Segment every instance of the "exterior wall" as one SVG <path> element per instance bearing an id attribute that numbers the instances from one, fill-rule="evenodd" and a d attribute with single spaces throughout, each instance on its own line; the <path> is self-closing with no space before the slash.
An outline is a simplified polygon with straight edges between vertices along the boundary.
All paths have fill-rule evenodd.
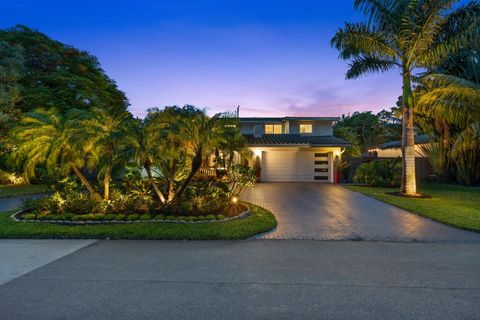
<path id="1" fill-rule="evenodd" d="M 287 121 L 282 123 L 276 122 L 261 122 L 255 123 L 251 122 L 245 123 L 240 123 L 240 130 L 242 134 L 254 134 L 254 129 L 255 125 L 262 125 L 262 132 L 264 129 L 264 124 L 283 124 L 283 133 L 299 134 L 300 124 L 312 124 L 312 130 L 313 132 L 308 135 L 317 136 L 333 136 L 333 121 Z"/>
<path id="2" fill-rule="evenodd" d="M 293 134 L 299 134 L 300 132 L 300 124 L 312 124 L 312 133 L 307 135 L 318 136 L 333 136 L 333 125 L 332 121 L 289 121 L 289 125 L 290 133 Z"/>

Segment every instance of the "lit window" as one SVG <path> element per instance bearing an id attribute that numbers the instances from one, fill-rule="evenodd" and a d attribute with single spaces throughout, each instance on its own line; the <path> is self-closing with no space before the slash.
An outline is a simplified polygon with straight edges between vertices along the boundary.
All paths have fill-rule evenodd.
<path id="1" fill-rule="evenodd" d="M 300 133 L 312 133 L 312 124 L 300 124 Z"/>
<path id="2" fill-rule="evenodd" d="M 282 125 L 280 124 L 269 124 L 265 125 L 265 134 L 282 134 Z"/>

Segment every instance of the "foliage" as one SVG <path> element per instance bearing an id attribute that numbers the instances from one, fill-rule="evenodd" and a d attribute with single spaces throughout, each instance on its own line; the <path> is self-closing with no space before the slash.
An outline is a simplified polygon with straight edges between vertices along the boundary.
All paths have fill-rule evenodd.
<path id="1" fill-rule="evenodd" d="M 10 185 L 20 185 L 25 183 L 25 181 L 23 177 L 11 172 L 7 172 L 0 169 L 0 184 L 3 185 L 5 184 Z"/>
<path id="2" fill-rule="evenodd" d="M 432 164 L 441 164 L 443 172 L 455 171 L 459 182 L 469 185 L 480 182 L 480 80 L 479 45 L 477 41 L 454 55 L 450 55 L 443 63 L 430 69 L 421 80 L 421 86 L 417 89 L 418 101 L 418 112 L 423 115 L 425 119 L 422 124 L 424 129 L 432 138 L 428 151 L 442 151 L 434 153 L 427 153 L 429 159 Z"/>
<path id="3" fill-rule="evenodd" d="M 400 159 L 382 159 L 378 160 L 375 160 L 368 163 L 364 163 L 360 165 L 357 169 L 353 178 L 353 182 L 360 184 L 366 184 L 372 186 L 394 187 L 400 185 L 401 171 L 401 163 Z"/>
<path id="4" fill-rule="evenodd" d="M 234 197 L 238 197 L 246 188 L 254 188 L 256 181 L 256 173 L 255 169 L 250 168 L 246 166 L 240 165 L 235 165 L 230 168 L 228 174 L 228 178 L 230 183 L 228 197 L 230 199 Z"/>
<path id="5" fill-rule="evenodd" d="M 478 39 L 478 31 L 480 12 L 480 4 L 472 2 L 453 11 L 453 4 L 457 1 L 399 0 L 381 0 L 377 1 L 363 0 L 355 0 L 355 8 L 364 12 L 367 17 L 367 21 L 358 23 L 346 23 L 344 27 L 339 29 L 331 41 L 331 45 L 340 51 L 340 58 L 350 60 L 349 69 L 346 74 L 346 79 L 353 79 L 363 75 L 384 72 L 396 69 L 401 71 L 403 83 L 402 104 L 403 138 L 402 142 L 403 164 L 401 193 L 412 195 L 417 194 L 415 178 L 414 154 L 414 118 L 413 111 L 415 103 L 412 93 L 412 82 L 416 77 L 416 73 L 419 68 L 427 68 L 437 65 L 449 55 L 458 51 L 462 46 Z"/>

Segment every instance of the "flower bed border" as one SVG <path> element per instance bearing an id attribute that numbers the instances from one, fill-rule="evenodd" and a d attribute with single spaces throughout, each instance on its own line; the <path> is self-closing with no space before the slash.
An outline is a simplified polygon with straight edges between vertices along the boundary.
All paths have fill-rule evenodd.
<path id="1" fill-rule="evenodd" d="M 243 212 L 233 217 L 227 217 L 221 220 L 204 220 L 200 221 L 170 220 L 163 219 L 163 220 L 152 219 L 150 220 L 136 220 L 130 221 L 120 220 L 98 221 L 81 221 L 59 220 L 33 220 L 19 219 L 18 216 L 23 213 L 28 212 L 28 210 L 20 210 L 12 214 L 10 218 L 16 222 L 27 222 L 44 223 L 66 225 L 104 225 L 121 224 L 144 223 L 166 223 L 189 224 L 197 224 L 217 222 L 223 222 L 232 220 L 241 219 L 245 218 L 251 215 L 250 207 L 246 204 L 242 203 L 246 208 Z"/>

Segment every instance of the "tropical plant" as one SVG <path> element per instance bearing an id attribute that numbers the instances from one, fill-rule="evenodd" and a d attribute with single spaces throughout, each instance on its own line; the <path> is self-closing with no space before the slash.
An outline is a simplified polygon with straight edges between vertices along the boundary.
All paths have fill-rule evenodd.
<path id="1" fill-rule="evenodd" d="M 59 166 L 65 175 L 73 171 L 85 187 L 92 195 L 97 197 L 98 193 L 92 187 L 81 171 L 82 168 L 87 166 L 87 162 L 81 146 L 79 143 L 83 134 L 83 128 L 78 126 L 78 121 L 82 119 L 83 113 L 76 110 L 71 110 L 65 115 L 60 113 L 57 109 L 53 108 L 47 109 L 40 108 L 32 112 L 28 113 L 23 116 L 16 127 L 11 131 L 17 148 L 12 152 L 10 161 L 16 166 L 23 170 L 25 179 L 28 183 L 31 178 L 35 176 L 35 169 L 37 165 L 44 165 L 49 172 L 54 172 Z"/>
<path id="2" fill-rule="evenodd" d="M 353 179 L 354 183 L 365 184 L 372 186 L 383 187 L 394 187 L 400 185 L 401 171 L 401 159 L 380 159 L 365 163 L 361 164 L 356 170 Z"/>
<path id="3" fill-rule="evenodd" d="M 355 0 L 355 8 L 363 10 L 368 18 L 368 22 L 356 23 L 348 23 L 336 33 L 330 44 L 340 51 L 340 57 L 344 59 L 352 59 L 346 75 L 346 79 L 353 79 L 366 74 L 389 71 L 395 69 L 400 70 L 403 82 L 402 105 L 402 119 L 403 123 L 402 142 L 402 170 L 401 193 L 407 195 L 417 195 L 417 188 L 415 176 L 414 109 L 415 103 L 412 91 L 412 82 L 419 68 L 427 68 L 437 64 L 450 54 L 459 50 L 462 44 L 466 43 L 473 38 L 478 31 L 478 23 L 480 15 L 480 5 L 474 1 L 453 11 L 453 5 L 459 1 L 453 0 Z"/>
<path id="4" fill-rule="evenodd" d="M 132 116 L 127 110 L 117 107 L 113 108 L 96 108 L 91 111 L 87 117 L 77 124 L 83 129 L 82 148 L 88 157 L 89 165 L 97 167 L 98 173 L 98 177 L 102 180 L 103 188 L 103 198 L 108 201 L 110 197 L 110 186 L 114 169 L 123 170 L 132 156 L 129 152 L 131 152 L 136 144 L 136 140 L 133 129 Z"/>
<path id="5" fill-rule="evenodd" d="M 417 90 L 418 96 L 418 112 L 432 119 L 436 125 L 428 128 L 432 135 L 439 137 L 438 141 L 432 141 L 432 148 L 441 148 L 446 151 L 441 154 L 437 154 L 429 158 L 435 161 L 455 164 L 458 180 L 465 184 L 473 184 L 480 181 L 480 67 L 479 59 L 480 57 L 478 41 L 477 48 L 466 49 L 455 55 L 450 56 L 444 63 L 430 70 L 421 80 L 421 87 Z"/>

